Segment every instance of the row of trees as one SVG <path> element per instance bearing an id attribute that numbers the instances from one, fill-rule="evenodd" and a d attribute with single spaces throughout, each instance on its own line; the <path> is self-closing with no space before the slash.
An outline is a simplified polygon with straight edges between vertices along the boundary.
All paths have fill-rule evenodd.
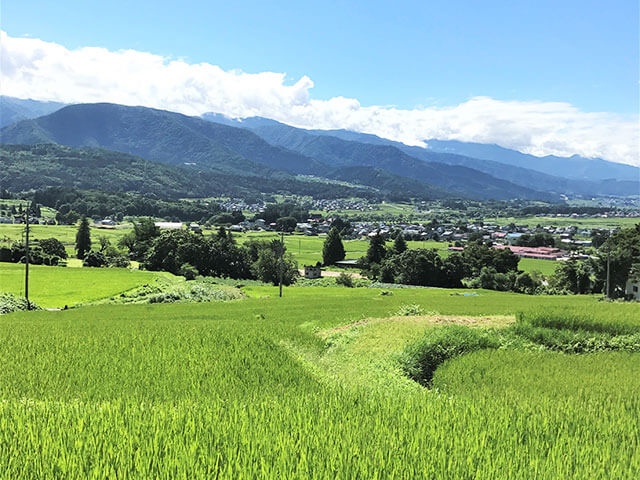
<path id="1" fill-rule="evenodd" d="M 143 268 L 150 270 L 162 270 L 193 279 L 196 275 L 224 277 L 239 279 L 257 279 L 277 285 L 281 277 L 284 285 L 292 284 L 298 274 L 298 265 L 279 240 L 263 241 L 253 240 L 239 246 L 231 234 L 221 227 L 215 235 L 207 236 L 187 230 L 171 230 L 161 232 L 151 219 L 144 219 L 135 225 L 133 231 L 121 239 L 120 246 L 128 250 L 131 258 L 140 261 Z"/>

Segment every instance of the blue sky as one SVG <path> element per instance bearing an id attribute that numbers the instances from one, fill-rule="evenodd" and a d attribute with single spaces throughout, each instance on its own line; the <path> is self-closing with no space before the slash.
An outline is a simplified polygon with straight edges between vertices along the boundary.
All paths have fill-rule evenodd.
<path id="1" fill-rule="evenodd" d="M 638 111 L 638 1 L 597 1 L 435 1 L 401 2 L 377 1 L 268 2 L 260 1 L 219 2 L 205 1 L 52 1 L 11 0 L 2 2 L 2 29 L 12 36 L 28 35 L 72 49 L 85 46 L 101 46 L 111 50 L 132 49 L 181 58 L 191 63 L 208 62 L 229 70 L 286 72 L 290 84 L 306 74 L 314 81 L 313 98 L 321 99 L 342 96 L 358 99 L 362 105 L 394 105 L 403 108 L 457 104 L 477 95 L 504 100 L 566 101 L 582 110 L 633 113 Z"/>
<path id="2" fill-rule="evenodd" d="M 10 96 L 75 103 L 106 102 L 153 107 L 195 115 L 213 111 L 233 117 L 263 116 L 304 128 L 345 128 L 420 146 L 431 138 L 496 144 L 536 155 L 584 156 L 640 165 L 639 91 L 639 16 L 637 0 L 592 1 L 588 0 L 432 1 L 409 2 L 371 1 L 274 2 L 254 1 L 63 1 L 5 0 L 1 5 L 1 93 Z"/>

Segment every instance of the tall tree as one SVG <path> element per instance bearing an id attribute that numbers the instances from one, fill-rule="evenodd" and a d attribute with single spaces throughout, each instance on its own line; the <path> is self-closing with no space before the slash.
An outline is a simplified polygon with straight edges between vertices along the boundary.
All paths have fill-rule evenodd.
<path id="1" fill-rule="evenodd" d="M 81 219 L 79 227 L 76 236 L 76 244 L 77 258 L 83 259 L 90 250 L 91 248 L 90 226 L 87 218 L 84 215 Z"/>
<path id="2" fill-rule="evenodd" d="M 386 253 L 385 240 L 383 236 L 379 232 L 370 238 L 369 246 L 367 252 L 366 257 L 366 261 L 370 264 L 380 264 L 385 257 Z"/>
<path id="3" fill-rule="evenodd" d="M 394 253 L 396 254 L 400 254 L 407 250 L 407 244 L 403 235 L 402 232 L 399 232 L 396 237 L 394 241 L 393 248 Z"/>
<path id="4" fill-rule="evenodd" d="M 342 241 L 341 235 L 337 227 L 333 226 L 329 231 L 323 246 L 323 261 L 324 265 L 331 265 L 338 261 L 343 260 L 346 254 Z"/>

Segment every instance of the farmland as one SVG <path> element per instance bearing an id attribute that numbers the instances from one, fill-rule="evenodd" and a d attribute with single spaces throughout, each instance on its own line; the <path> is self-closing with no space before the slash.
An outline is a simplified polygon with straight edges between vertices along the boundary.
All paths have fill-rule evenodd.
<path id="1" fill-rule="evenodd" d="M 249 299 L 221 303 L 85 307 L 61 312 L 28 312 L 0 317 L 1 364 L 0 379 L 0 468 L 9 478 L 104 478 L 118 476 L 137 478 L 356 478 L 387 477 L 504 478 L 541 476 L 556 478 L 635 478 L 640 472 L 639 438 L 640 420 L 638 354 L 612 352 L 577 355 L 506 349 L 481 351 L 456 358 L 436 371 L 433 389 L 425 389 L 403 375 L 396 360 L 408 343 L 446 324 L 462 324 L 479 331 L 500 331 L 514 324 L 516 312 L 524 312 L 531 326 L 550 321 L 536 312 L 551 312 L 551 317 L 587 318 L 580 328 L 613 329 L 614 317 L 623 321 L 623 333 L 638 331 L 639 305 L 607 304 L 588 296 L 528 296 L 479 290 L 472 296 L 456 295 L 469 290 L 395 289 L 392 295 L 381 295 L 378 289 L 288 287 L 280 300 L 275 287 L 245 286 Z M 422 312 L 420 316 L 396 316 L 409 303 Z M 571 318 L 559 326 L 580 326 Z"/>
<path id="2" fill-rule="evenodd" d="M 58 308 L 93 301 L 112 296 L 131 289 L 145 283 L 152 282 L 160 276 L 166 276 L 171 274 L 125 269 L 97 269 L 56 267 L 32 265 L 30 269 L 30 299 L 38 305 L 44 308 Z M 20 296 L 24 295 L 24 264 L 0 263 L 0 291 L 9 292 Z"/>
<path id="3" fill-rule="evenodd" d="M 314 264 L 318 261 L 322 262 L 322 248 L 325 236 L 309 236 L 293 234 L 295 235 L 285 235 L 284 239 L 287 250 L 291 252 L 300 265 Z M 61 226 L 35 225 L 31 227 L 31 238 L 40 239 L 54 237 L 59 239 L 64 245 L 70 257 L 74 254 L 75 237 L 77 226 Z M 556 266 L 555 262 L 535 259 L 521 259 L 520 264 L 520 269 L 527 272 L 538 271 L 544 274 L 552 274 Z M 91 234 L 93 241 L 97 242 L 99 237 L 105 236 L 113 243 L 117 243 L 122 236 L 131 231 L 131 228 L 107 229 L 92 227 Z M 367 240 L 345 240 L 346 259 L 358 259 L 366 253 L 368 245 Z M 23 237 L 24 225 L 0 225 L 0 240 L 17 241 Z M 407 241 L 408 248 L 436 248 L 443 257 L 448 255 L 448 242 L 429 241 Z M 250 239 L 266 240 L 280 238 L 276 232 L 248 232 L 233 234 L 237 241 L 242 243 Z M 75 262 L 71 259 L 69 266 L 80 266 L 79 262 Z M 210 234 L 209 230 L 204 234 Z M 389 246 L 393 243 L 389 242 Z"/>

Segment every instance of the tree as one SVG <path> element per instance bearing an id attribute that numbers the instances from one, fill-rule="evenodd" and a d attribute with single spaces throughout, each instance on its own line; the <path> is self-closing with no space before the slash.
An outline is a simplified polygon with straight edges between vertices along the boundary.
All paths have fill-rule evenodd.
<path id="1" fill-rule="evenodd" d="M 134 227 L 133 232 L 126 234 L 120 239 L 119 244 L 124 247 L 128 248 L 132 258 L 137 260 L 142 261 L 155 239 L 160 236 L 160 229 L 155 224 L 154 220 L 150 218 L 141 218 L 138 223 L 134 223 Z"/>
<path id="2" fill-rule="evenodd" d="M 340 218 L 341 217 L 336 217 L 331 224 L 331 228 L 337 228 L 340 234 L 344 236 L 351 234 L 353 230 L 351 223 Z"/>
<path id="3" fill-rule="evenodd" d="M 289 252 L 284 254 L 281 261 L 279 253 L 272 248 L 264 248 L 259 251 L 257 260 L 252 266 L 252 270 L 255 277 L 264 282 L 278 285 L 280 278 L 280 272 L 282 272 L 282 281 L 283 285 L 289 285 L 293 283 L 298 275 L 298 268 L 297 264 Z"/>
<path id="4" fill-rule="evenodd" d="M 634 227 L 622 229 L 607 238 L 598 250 L 597 256 L 590 258 L 586 263 L 585 268 L 588 268 L 593 276 L 592 291 L 608 294 L 613 298 L 622 298 L 625 294 L 625 287 L 632 270 L 632 266 L 640 261 L 640 223 Z M 607 288 L 607 270 L 609 270 L 609 288 Z"/>
<path id="5" fill-rule="evenodd" d="M 393 262 L 398 273 L 396 277 L 397 283 L 409 285 L 432 286 L 442 286 L 445 282 L 444 274 L 442 266 L 442 260 L 435 249 L 415 249 L 411 250 L 407 250 L 401 254 L 393 257 Z"/>
<path id="6" fill-rule="evenodd" d="M 341 235 L 337 227 L 332 227 L 329 231 L 323 245 L 323 261 L 324 265 L 332 265 L 336 262 L 344 259 L 346 254 L 342 241 Z"/>
<path id="7" fill-rule="evenodd" d="M 393 252 L 396 254 L 400 254 L 407 250 L 407 244 L 402 233 L 403 232 L 399 232 L 396 237 L 394 241 L 393 248 Z"/>
<path id="8" fill-rule="evenodd" d="M 39 241 L 39 244 L 45 254 L 57 256 L 63 259 L 67 259 L 67 253 L 63 244 L 57 239 L 52 237 L 53 238 L 43 239 Z"/>
<path id="9" fill-rule="evenodd" d="M 110 267 L 125 268 L 130 266 L 130 261 L 128 256 L 119 251 L 115 246 L 108 246 L 103 253 L 105 256 Z"/>
<path id="10" fill-rule="evenodd" d="M 385 241 L 384 237 L 378 232 L 378 233 L 370 238 L 369 246 L 366 255 L 366 259 L 369 264 L 380 264 L 385 257 L 387 252 L 386 253 Z"/>
<path id="11" fill-rule="evenodd" d="M 536 290 L 542 283 L 538 281 L 527 272 L 522 272 L 517 275 L 514 286 L 514 290 L 521 293 L 530 294 L 535 294 Z"/>
<path id="12" fill-rule="evenodd" d="M 591 274 L 590 270 L 586 262 L 574 260 L 568 260 L 560 264 L 556 269 L 554 273 L 549 280 L 551 288 L 561 292 L 568 292 L 574 294 L 583 294 L 590 293 L 592 289 Z"/>
<path id="13" fill-rule="evenodd" d="M 105 249 L 111 245 L 109 238 L 103 235 L 99 237 L 100 249 L 99 251 L 104 253 Z"/>
<path id="14" fill-rule="evenodd" d="M 77 258 L 84 259 L 85 255 L 91 250 L 91 241 L 90 228 L 88 220 L 84 215 L 81 219 L 79 227 L 76 236 L 76 242 L 75 247 L 77 254 Z"/>
<path id="15" fill-rule="evenodd" d="M 84 259 L 83 266 L 86 267 L 102 267 L 107 266 L 107 260 L 102 252 L 95 251 L 91 251 L 86 254 Z"/>
<path id="16" fill-rule="evenodd" d="M 292 232 L 296 229 L 297 222 L 296 218 L 290 216 L 285 217 L 281 217 L 276 220 L 277 230 L 283 232 Z"/>

